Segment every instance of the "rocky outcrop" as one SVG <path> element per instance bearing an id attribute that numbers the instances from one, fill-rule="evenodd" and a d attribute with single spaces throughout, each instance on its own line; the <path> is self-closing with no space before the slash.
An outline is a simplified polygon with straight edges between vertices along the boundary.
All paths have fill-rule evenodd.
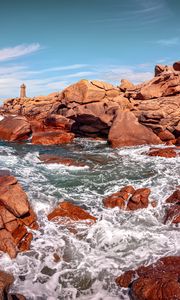
<path id="1" fill-rule="evenodd" d="M 131 210 L 131 211 L 148 207 L 149 201 L 150 189 L 146 188 L 141 188 L 136 190 L 131 186 L 126 186 L 119 191 L 107 197 L 103 200 L 103 203 L 106 208 L 111 208 L 118 207 L 124 210 Z"/>
<path id="2" fill-rule="evenodd" d="M 180 73 L 178 68 L 179 62 L 171 66 L 156 65 L 155 70 L 155 77 L 151 80 L 138 85 L 134 85 L 126 79 L 122 80 L 120 86 L 116 87 L 108 83 L 94 80 L 90 81 L 86 80 L 82 80 L 68 87 L 61 92 L 39 97 L 31 98 L 23 98 L 9 99 L 5 101 L 3 108 L 6 113 L 24 116 L 28 119 L 33 135 L 33 143 L 46 144 L 50 144 L 50 140 L 53 140 L 52 144 L 58 144 L 73 140 L 69 133 L 73 133 L 77 136 L 109 139 L 110 143 L 116 147 L 146 144 L 157 144 L 161 141 L 170 144 L 179 144 L 178 139 L 180 135 L 179 123 L 180 117 Z M 120 129 L 121 125 L 125 128 L 124 136 Z M 64 132 L 62 138 L 60 138 L 60 131 Z M 137 116 L 137 121 L 133 116 Z M 152 131 L 147 131 L 148 127 Z M 59 129 L 59 136 L 57 132 Z"/>
<path id="3" fill-rule="evenodd" d="M 46 164 L 53 164 L 51 163 L 62 164 L 67 166 L 84 167 L 85 165 L 85 164 L 81 162 L 77 161 L 74 160 L 70 158 L 66 158 L 61 156 L 48 154 L 41 154 L 43 155 L 39 155 L 39 157 L 40 161 L 41 161 Z"/>
<path id="4" fill-rule="evenodd" d="M 69 202 L 63 201 L 65 202 L 61 202 L 48 216 L 48 220 L 53 220 L 51 221 L 57 220 L 60 218 L 67 218 L 73 221 L 90 220 L 93 222 L 97 221 L 96 220 L 96 218 L 91 215 L 87 212 L 81 208 Z"/>
<path id="5" fill-rule="evenodd" d="M 177 130 L 176 132 L 176 127 L 178 126 L 180 118 L 180 95 L 174 95 L 176 96 L 166 97 L 161 97 L 156 99 L 146 100 L 138 100 L 134 101 L 134 103 L 136 110 L 133 111 L 134 113 L 137 117 L 140 123 L 145 126 L 152 129 L 157 134 L 162 131 L 167 130 L 175 135 L 176 139 L 179 135 L 179 131 Z"/>
<path id="6" fill-rule="evenodd" d="M 174 257 L 169 257 L 165 257 L 160 259 L 155 263 L 146 267 L 143 266 L 135 270 L 125 272 L 123 275 L 119 276 L 116 280 L 117 285 L 125 288 L 129 287 L 130 293 L 130 298 L 133 300 L 171 300 L 180 299 L 180 284 L 179 280 L 180 274 L 180 256 Z"/>
<path id="7" fill-rule="evenodd" d="M 12 259 L 17 256 L 18 251 L 24 251 L 29 249 L 30 244 L 33 237 L 31 232 L 28 232 L 27 227 L 34 229 L 38 229 L 37 219 L 35 214 L 29 204 L 27 196 L 20 185 L 17 181 L 15 177 L 11 176 L 7 171 L 1 171 L 0 174 L 0 251 L 7 252 Z"/>
<path id="8" fill-rule="evenodd" d="M 29 123 L 25 117 L 21 116 L 7 116 L 5 115 L 0 121 L 0 139 L 9 141 L 13 141 L 26 140 L 29 136 L 31 132 L 31 127 Z"/>
<path id="9" fill-rule="evenodd" d="M 172 148 L 150 148 L 148 154 L 150 156 L 156 156 L 168 158 L 174 158 L 178 156 L 179 156 L 179 151 L 180 149 Z"/>
<path id="10" fill-rule="evenodd" d="M 114 147 L 118 147 L 131 146 L 147 144 L 160 144 L 161 140 L 153 133 L 153 131 L 140 124 L 132 112 L 126 111 L 121 111 L 119 110 L 111 128 L 109 132 L 109 134 L 108 139 L 113 148 Z"/>
<path id="11" fill-rule="evenodd" d="M 11 285 L 12 285 L 14 281 L 14 277 L 12 275 L 7 273 L 3 271 L 0 271 L 0 300 L 23 300 L 27 299 L 23 296 L 19 294 L 15 294 L 9 293 L 9 289 Z"/>
<path id="12" fill-rule="evenodd" d="M 166 203 L 168 203 L 172 205 L 167 209 L 165 219 L 165 223 L 170 222 L 176 224 L 180 223 L 180 189 L 177 189 L 173 194 L 166 199 Z"/>

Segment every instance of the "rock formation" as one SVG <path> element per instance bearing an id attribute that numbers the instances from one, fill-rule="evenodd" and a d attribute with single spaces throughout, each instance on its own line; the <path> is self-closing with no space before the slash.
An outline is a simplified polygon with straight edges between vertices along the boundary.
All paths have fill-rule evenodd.
<path id="1" fill-rule="evenodd" d="M 18 251 L 24 251 L 29 249 L 31 241 L 33 237 L 32 233 L 27 231 L 27 227 L 34 229 L 38 229 L 37 219 L 35 214 L 32 208 L 30 207 L 26 193 L 25 193 L 15 177 L 11 176 L 8 171 L 1 171 L 0 174 L 0 251 L 7 252 L 12 259 L 17 256 Z"/>
<path id="2" fill-rule="evenodd" d="M 85 137 L 102 137 L 108 140 L 112 145 L 117 147 L 147 144 L 155 144 L 163 142 L 176 143 L 176 139 L 180 136 L 180 80 L 179 61 L 172 66 L 167 66 L 157 65 L 155 68 L 155 77 L 151 80 L 138 85 L 134 85 L 128 81 L 123 79 L 119 87 L 115 87 L 108 83 L 94 80 L 90 81 L 86 80 L 82 80 L 68 87 L 61 92 L 33 98 L 22 98 L 8 99 L 4 102 L 3 109 L 6 114 L 14 114 L 26 118 L 30 125 L 33 143 L 46 144 L 50 144 L 52 139 L 52 144 L 59 144 L 73 141 L 73 135 Z M 1 134 L 0 138 L 9 140 L 9 134 Z M 11 140 L 16 140 L 13 136 Z M 1 120 L 0 127 L 1 131 Z"/>
<path id="3" fill-rule="evenodd" d="M 130 293 L 130 298 L 138 300 L 171 300 L 180 299 L 180 284 L 179 280 L 180 274 L 180 256 L 174 257 L 165 257 L 160 259 L 154 264 L 144 267 L 145 266 L 140 267 L 136 270 L 127 271 L 116 279 L 117 284 L 122 287 L 129 287 Z"/>
<path id="4" fill-rule="evenodd" d="M 141 188 L 136 190 L 131 186 L 126 186 L 119 191 L 107 197 L 103 200 L 104 206 L 107 208 L 111 208 L 118 207 L 122 209 L 127 211 L 140 209 L 149 207 L 148 206 L 149 202 L 150 189 L 146 188 Z"/>

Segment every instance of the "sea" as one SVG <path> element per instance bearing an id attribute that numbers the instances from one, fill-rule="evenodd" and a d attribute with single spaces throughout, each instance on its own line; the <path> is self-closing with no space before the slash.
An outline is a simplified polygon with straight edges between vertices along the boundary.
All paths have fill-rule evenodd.
<path id="1" fill-rule="evenodd" d="M 175 255 L 180 255 L 180 231 L 178 226 L 170 223 L 164 224 L 165 213 L 167 206 L 164 201 L 180 184 L 180 157 L 172 158 L 151 157 L 146 155 L 150 146 L 131 147 L 116 149 L 112 149 L 105 141 L 77 138 L 72 144 L 57 146 L 39 146 L 29 144 L 0 142 L 0 169 L 5 170 L 10 170 L 11 174 L 15 176 L 26 192 L 29 200 L 38 217 L 40 229 L 33 232 L 34 237 L 29 252 L 19 253 L 16 259 L 11 260 L 7 254 L 0 253 L 0 269 L 14 274 L 15 282 L 10 291 L 22 294 L 29 300 L 68 300 L 72 299 L 87 300 L 129 300 L 128 289 L 118 287 L 115 282 L 116 277 L 131 269 L 135 269 L 142 265 L 149 265 L 164 256 Z M 136 188 L 147 187 L 151 189 L 150 202 L 156 201 L 158 206 L 154 207 L 150 204 L 148 208 L 130 212 L 124 211 L 118 208 L 108 209 L 103 207 L 103 199 L 107 196 L 118 191 L 126 185 L 132 185 Z M 75 231 L 68 229 L 65 223 L 48 221 L 47 216 L 63 199 L 81 207 L 97 218 L 97 222 L 92 225 L 82 221 L 75 224 Z M 51 154 L 71 158 L 84 164 L 84 166 L 77 167 L 58 164 L 46 164 L 39 160 L 39 154 Z"/>

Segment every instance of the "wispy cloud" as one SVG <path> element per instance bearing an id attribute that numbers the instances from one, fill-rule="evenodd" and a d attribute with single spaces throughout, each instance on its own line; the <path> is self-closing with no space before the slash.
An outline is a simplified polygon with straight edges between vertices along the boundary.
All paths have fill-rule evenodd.
<path id="1" fill-rule="evenodd" d="M 180 39 L 178 37 L 174 37 L 174 38 L 165 39 L 161 39 L 155 42 L 158 44 L 164 46 L 174 46 L 180 44 Z"/>
<path id="2" fill-rule="evenodd" d="M 19 57 L 27 55 L 35 52 L 39 50 L 40 50 L 41 47 L 39 43 L 34 43 L 27 45 L 23 44 L 8 48 L 4 48 L 0 50 L 0 61 L 6 61 L 18 58 Z"/>

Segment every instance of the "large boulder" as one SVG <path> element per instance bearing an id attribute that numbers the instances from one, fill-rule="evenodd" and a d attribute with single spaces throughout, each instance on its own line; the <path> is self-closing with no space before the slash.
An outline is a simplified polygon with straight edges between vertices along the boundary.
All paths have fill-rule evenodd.
<path id="1" fill-rule="evenodd" d="M 167 209 L 165 217 L 165 223 L 168 222 L 170 222 L 176 224 L 180 223 L 180 189 L 177 189 L 173 194 L 166 199 L 166 203 L 171 204 L 171 206 Z"/>
<path id="2" fill-rule="evenodd" d="M 169 257 L 165 257 L 160 259 L 155 263 L 146 267 L 144 266 L 140 267 L 136 270 L 128 271 L 123 274 L 116 279 L 116 283 L 120 286 L 125 288 L 129 287 L 131 299 L 140 300 L 180 300 L 180 284 L 179 280 L 180 274 L 180 256 Z"/>
<path id="3" fill-rule="evenodd" d="M 8 172 L 0 172 L 0 251 L 7 252 L 10 257 L 15 258 L 19 250 L 28 250 L 32 239 L 32 234 L 27 231 L 27 227 L 34 229 L 38 229 L 37 219 L 36 215 L 33 210 L 30 206 L 26 194 L 20 185 L 17 181 L 15 177 L 11 176 Z"/>
<path id="4" fill-rule="evenodd" d="M 135 116 L 132 112 L 128 111 L 121 111 L 119 110 L 110 130 L 109 133 L 108 139 L 112 147 L 116 147 L 131 146 L 147 144 L 158 144 L 162 143 L 160 139 L 152 131 L 141 124 L 140 124 Z"/>
<path id="5" fill-rule="evenodd" d="M 31 128 L 30 124 L 26 118 L 21 116 L 12 116 L 8 115 L 10 116 L 4 116 L 0 121 L 0 139 L 4 140 L 11 141 L 23 140 L 28 138 L 31 132 Z"/>

